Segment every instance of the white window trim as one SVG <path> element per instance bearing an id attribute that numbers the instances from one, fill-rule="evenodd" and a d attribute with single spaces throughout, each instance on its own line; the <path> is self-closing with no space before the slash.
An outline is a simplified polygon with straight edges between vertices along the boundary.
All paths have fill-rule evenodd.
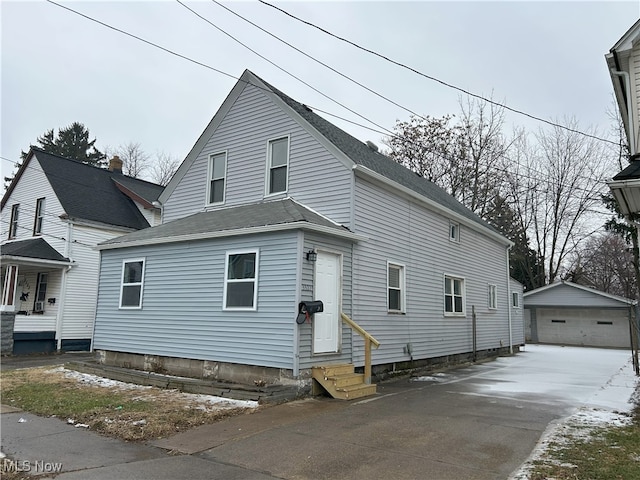
<path id="1" fill-rule="evenodd" d="M 238 250 L 226 251 L 225 256 L 224 285 L 223 288 L 223 311 L 256 311 L 257 309 L 259 266 L 259 249 L 244 249 L 242 250 Z M 232 255 L 249 254 L 251 253 L 255 254 L 255 270 L 253 282 L 254 282 L 254 290 L 253 307 L 227 307 L 227 289 L 228 283 L 235 283 L 248 282 L 245 280 L 232 280 L 228 279 L 229 257 Z"/>
<path id="2" fill-rule="evenodd" d="M 36 205 L 34 222 L 33 231 L 33 236 L 37 236 L 42 235 L 43 228 L 44 224 L 44 213 L 46 201 L 45 202 L 46 197 L 41 197 L 36 200 Z M 38 230 L 38 223 L 40 228 Z"/>
<path id="3" fill-rule="evenodd" d="M 288 193 L 290 168 L 290 151 L 291 147 L 290 134 L 280 136 L 271 138 L 267 140 L 266 153 L 265 187 L 264 196 L 267 197 L 285 194 Z M 270 189 L 271 155 L 270 143 L 287 138 L 287 158 L 286 165 L 287 173 L 285 181 L 285 190 L 272 193 L 269 192 Z"/>
<path id="4" fill-rule="evenodd" d="M 9 226 L 8 239 L 14 239 L 18 237 L 19 219 L 20 204 L 16 203 L 11 206 L 11 212 Z"/>
<path id="5" fill-rule="evenodd" d="M 221 205 L 225 204 L 226 200 L 227 179 L 228 161 L 228 150 L 225 150 L 213 153 L 208 156 L 207 184 L 206 189 L 206 194 L 205 205 L 208 206 Z M 213 158 L 220 155 L 224 155 L 225 160 L 224 177 L 221 177 L 224 179 L 223 198 L 221 202 L 210 202 L 209 200 L 211 197 L 211 184 L 214 179 L 212 178 L 213 172 Z"/>
<path id="6" fill-rule="evenodd" d="M 387 309 L 388 313 L 406 313 L 406 269 L 405 265 L 397 262 L 387 261 L 386 266 L 386 297 Z M 389 305 L 389 266 L 398 267 L 400 270 L 400 293 L 401 309 L 399 310 L 391 309 Z"/>
<path id="7" fill-rule="evenodd" d="M 119 309 L 132 310 L 138 310 L 142 309 L 143 301 L 144 283 L 146 267 L 146 257 L 141 257 L 139 258 L 130 258 L 122 260 L 122 266 L 121 273 Z M 131 283 L 124 283 L 125 264 L 130 263 L 134 263 L 136 262 L 142 262 L 141 282 Z M 124 288 L 126 286 L 137 286 L 140 285 L 140 289 L 139 306 L 123 306 L 122 303 Z"/>
<path id="8" fill-rule="evenodd" d="M 453 275 L 448 274 L 444 274 L 442 284 L 443 313 L 445 317 L 466 317 L 466 280 L 464 277 Z M 462 299 L 462 312 L 446 312 L 446 305 L 445 296 L 446 296 L 445 281 L 448 279 L 460 280 L 462 283 L 461 293 Z M 455 302 L 453 302 L 451 306 L 455 306 Z"/>
<path id="9" fill-rule="evenodd" d="M 488 303 L 488 309 L 491 310 L 497 310 L 498 295 L 497 290 L 497 285 L 493 284 L 488 284 L 488 299 L 487 297 Z"/>
<path id="10" fill-rule="evenodd" d="M 512 296 L 511 301 L 512 308 L 520 308 L 520 296 L 518 292 L 512 292 Z M 515 303 L 514 301 L 515 299 Z"/>
<path id="11" fill-rule="evenodd" d="M 448 236 L 450 241 L 456 243 L 460 243 L 460 224 L 451 220 L 450 219 L 449 226 L 449 232 Z M 451 235 L 452 227 L 456 227 L 455 228 L 456 235 L 454 236 Z"/>

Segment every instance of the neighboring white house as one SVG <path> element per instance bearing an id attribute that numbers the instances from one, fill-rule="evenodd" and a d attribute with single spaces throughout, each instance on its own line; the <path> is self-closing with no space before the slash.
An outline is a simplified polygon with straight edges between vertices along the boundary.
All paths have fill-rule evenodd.
<path id="1" fill-rule="evenodd" d="M 312 367 L 346 363 L 363 367 L 366 355 L 363 339 L 341 319 L 343 312 L 381 343 L 372 355 L 374 372 L 471 359 L 474 343 L 479 357 L 509 352 L 524 342 L 522 316 L 517 316 L 508 268 L 508 250 L 512 243 L 436 185 L 379 153 L 374 144 L 356 139 L 246 70 L 192 149 L 159 199 L 163 209 L 163 224 L 103 242 L 94 345 L 105 363 L 231 380 L 279 380 L 308 378 Z M 300 303 L 323 301 L 323 310 L 307 320 L 299 315 Z M 516 285 L 518 301 L 522 289 Z"/>
<path id="2" fill-rule="evenodd" d="M 97 296 L 99 253 L 95 248 L 96 244 L 114 237 L 160 223 L 160 209 L 153 205 L 162 191 L 161 186 L 123 175 L 122 162 L 114 158 L 108 171 L 32 148 L 2 199 L 1 212 L 3 241 L 0 247 L 2 290 L 2 311 L 15 311 L 14 340 L 14 353 L 60 350 L 89 350 L 91 345 Z"/>
<path id="3" fill-rule="evenodd" d="M 620 207 L 621 211 L 624 215 L 640 213 L 640 19 L 619 40 L 605 57 L 612 81 L 614 91 L 630 150 L 631 163 L 611 180 L 608 184 Z"/>
<path id="4" fill-rule="evenodd" d="M 559 281 L 525 293 L 524 300 L 526 331 L 526 340 L 530 342 L 582 346 L 629 348 L 631 344 L 630 329 L 630 319 L 636 316 L 636 301 L 609 294 L 584 286 L 565 281 Z"/>

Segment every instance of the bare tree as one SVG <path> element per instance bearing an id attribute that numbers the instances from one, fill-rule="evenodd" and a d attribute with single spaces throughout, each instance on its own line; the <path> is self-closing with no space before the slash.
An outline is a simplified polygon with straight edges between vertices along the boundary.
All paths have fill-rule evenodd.
<path id="1" fill-rule="evenodd" d="M 158 152 L 155 159 L 152 163 L 149 176 L 152 182 L 165 186 L 167 185 L 180 165 L 180 161 L 176 158 L 164 152 Z"/>
<path id="2" fill-rule="evenodd" d="M 601 205 L 601 196 L 605 189 L 604 181 L 609 165 L 607 151 L 599 140 L 559 127 L 552 127 L 547 130 L 540 129 L 535 136 L 536 142 L 532 147 L 526 140 L 519 142 L 516 168 L 510 179 L 511 193 L 518 204 L 516 210 L 532 241 L 538 257 L 543 265 L 544 276 L 549 284 L 561 275 L 567 259 L 594 230 L 594 217 Z M 575 131 L 580 127 L 574 119 L 563 122 Z"/>
<path id="3" fill-rule="evenodd" d="M 130 141 L 126 144 L 120 144 L 117 148 L 108 150 L 111 155 L 118 155 L 123 162 L 123 172 L 124 174 L 132 177 L 141 178 L 149 166 L 150 157 L 141 147 L 140 143 Z"/>
<path id="4" fill-rule="evenodd" d="M 574 258 L 570 273 L 567 278 L 576 283 L 588 286 L 604 292 L 628 298 L 635 298 L 637 289 L 636 284 L 636 274 L 634 270 L 632 247 L 619 235 L 613 232 L 607 232 L 600 235 L 590 237 L 574 254 Z"/>

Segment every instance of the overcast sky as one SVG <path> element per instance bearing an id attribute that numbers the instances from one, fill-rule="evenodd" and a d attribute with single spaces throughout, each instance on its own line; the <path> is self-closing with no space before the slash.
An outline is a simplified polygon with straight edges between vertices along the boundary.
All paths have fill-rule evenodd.
<path id="1" fill-rule="evenodd" d="M 562 121 L 569 116 L 577 118 L 582 128 L 597 126 L 602 136 L 608 136 L 611 123 L 606 111 L 612 107 L 612 85 L 603 56 L 640 16 L 640 1 L 616 2 L 280 2 L 277 6 L 314 24 L 440 80 L 543 118 Z M 177 57 L 44 1 L 5 1 L 1 1 L 1 156 L 14 161 L 49 128 L 58 129 L 78 120 L 89 129 L 99 149 L 137 141 L 148 153 L 165 152 L 183 160 L 234 84 L 235 79 Z M 362 123 L 367 123 L 240 45 L 174 1 L 110 2 L 60 1 L 63 5 L 238 78 L 246 67 L 299 102 Z M 255 2 L 226 2 L 225 6 L 366 86 L 420 114 L 436 116 L 457 112 L 460 92 L 397 67 L 294 20 L 271 7 Z M 381 99 L 309 59 L 209 0 L 185 1 L 187 5 L 288 72 L 375 123 L 391 130 L 397 119 L 407 119 L 410 113 Z M 381 134 L 324 116 L 358 138 L 380 143 Z M 506 117 L 508 124 L 535 130 L 540 124 L 510 112 Z M 10 174 L 13 164 L 2 158 L 2 174 Z"/>

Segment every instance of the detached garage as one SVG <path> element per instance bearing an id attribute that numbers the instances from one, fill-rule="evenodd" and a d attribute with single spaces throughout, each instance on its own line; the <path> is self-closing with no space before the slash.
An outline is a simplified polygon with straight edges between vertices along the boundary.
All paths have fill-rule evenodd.
<path id="1" fill-rule="evenodd" d="M 526 342 L 584 346 L 630 348 L 630 315 L 636 315 L 636 301 L 612 295 L 584 286 L 565 281 L 561 281 L 524 293 L 525 323 Z"/>

